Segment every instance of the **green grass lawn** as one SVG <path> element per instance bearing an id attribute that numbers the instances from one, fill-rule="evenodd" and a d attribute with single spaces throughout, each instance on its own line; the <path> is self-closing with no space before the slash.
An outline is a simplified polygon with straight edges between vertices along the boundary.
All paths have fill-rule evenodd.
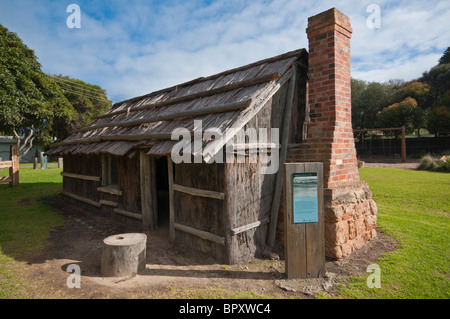
<path id="1" fill-rule="evenodd" d="M 450 291 L 450 253 L 449 238 L 450 192 L 450 174 L 433 172 L 375 168 L 365 168 L 360 170 L 361 180 L 368 181 L 378 208 L 378 226 L 382 231 L 398 240 L 398 249 L 383 256 L 376 262 L 381 268 L 381 288 L 368 288 L 366 284 L 367 276 L 352 278 L 348 284 L 340 288 L 338 298 L 435 298 L 448 299 Z M 60 190 L 62 185 L 61 170 L 55 167 L 44 170 L 20 167 L 20 186 L 10 189 L 7 184 L 0 184 L 0 298 L 28 298 L 33 295 L 29 285 L 23 281 L 25 266 L 24 257 L 37 253 L 45 246 L 50 230 L 63 223 L 63 219 L 42 201 L 42 197 L 51 196 Z M 41 289 L 39 298 L 53 297 L 50 292 L 44 296 Z M 1 170 L 0 175 L 5 174 L 7 170 Z"/>
<path id="2" fill-rule="evenodd" d="M 0 184 L 0 298 L 26 298 L 30 296 L 27 286 L 23 281 L 21 276 L 24 264 L 23 260 L 27 257 L 37 253 L 44 247 L 51 228 L 62 224 L 64 219 L 43 202 L 42 198 L 53 195 L 61 189 L 62 185 L 61 169 L 51 167 L 46 170 L 34 170 L 30 168 L 20 168 L 20 186 L 11 189 L 8 183 Z M 0 176 L 8 175 L 8 169 L 0 170 Z"/>
<path id="3" fill-rule="evenodd" d="M 450 245 L 449 241 L 450 193 L 450 174 L 433 172 L 378 168 L 365 168 L 360 170 L 361 179 L 368 182 L 373 193 L 373 198 L 378 206 L 378 226 L 382 231 L 395 238 L 398 242 L 397 250 L 381 257 L 377 262 L 381 270 L 381 288 L 368 288 L 366 282 L 368 276 L 353 279 L 350 285 L 340 290 L 340 298 L 443 298 L 448 299 L 450 295 Z"/>

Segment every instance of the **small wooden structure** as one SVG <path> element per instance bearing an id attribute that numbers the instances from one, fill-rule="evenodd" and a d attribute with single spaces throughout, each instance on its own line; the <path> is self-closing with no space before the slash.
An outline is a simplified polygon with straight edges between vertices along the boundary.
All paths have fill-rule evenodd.
<path id="1" fill-rule="evenodd" d="M 0 169 L 9 168 L 9 176 L 1 177 L 0 178 L 0 184 L 3 183 L 9 182 L 10 187 L 14 187 L 19 185 L 19 164 L 18 149 L 16 145 L 11 145 L 10 148 L 10 160 L 8 161 L 0 161 Z"/>
<path id="2" fill-rule="evenodd" d="M 287 152 L 288 144 L 301 142 L 304 117 L 307 74 L 307 50 L 301 49 L 212 76 L 199 79 L 147 95 L 115 104 L 113 108 L 61 142 L 53 144 L 47 155 L 64 157 L 63 194 L 70 198 L 86 204 L 86 208 L 136 226 L 142 231 L 149 231 L 168 225 L 171 239 L 209 254 L 226 263 L 235 263 L 252 257 L 264 249 L 272 210 L 272 204 L 275 188 L 280 189 L 275 206 L 279 206 L 282 184 L 276 185 L 280 173 L 261 174 L 273 155 Z M 220 130 L 224 137 L 231 132 L 265 129 L 268 135 L 266 141 L 271 141 L 271 128 L 280 129 L 283 140 L 276 140 L 276 144 L 264 143 L 251 144 L 247 140 L 230 143 L 222 139 L 203 141 L 203 161 L 195 163 L 196 154 L 194 148 L 190 154 L 191 162 L 174 163 L 171 152 L 179 140 L 171 140 L 172 132 L 178 128 L 186 129 L 193 138 L 196 133 L 195 121 L 202 121 L 201 134 L 213 129 Z M 219 153 L 235 157 L 230 161 L 207 163 L 207 158 L 211 159 Z M 259 152 L 260 146 L 270 146 L 269 152 Z M 227 153 L 227 145 L 233 147 L 232 151 Z M 287 122 L 291 129 L 284 130 Z"/>
<path id="3" fill-rule="evenodd" d="M 167 226 L 170 240 L 213 256 L 219 261 L 232 264 L 249 259 L 273 246 L 283 229 L 283 163 L 288 162 L 321 162 L 323 166 L 325 233 L 325 252 L 328 257 L 339 259 L 357 249 L 376 236 L 376 207 L 367 184 L 359 180 L 351 121 L 350 62 L 350 39 L 352 31 L 349 18 L 334 8 L 308 18 L 309 53 L 303 48 L 207 77 L 202 78 L 114 104 L 112 108 L 89 124 L 73 133 L 63 141 L 53 144 L 47 155 L 64 157 L 63 182 L 63 195 L 92 211 L 134 225 L 144 232 Z"/>

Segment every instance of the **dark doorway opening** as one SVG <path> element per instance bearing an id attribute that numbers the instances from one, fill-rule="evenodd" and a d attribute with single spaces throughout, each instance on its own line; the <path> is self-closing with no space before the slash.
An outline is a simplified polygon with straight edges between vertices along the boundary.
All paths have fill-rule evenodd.
<path id="1" fill-rule="evenodd" d="M 169 215 L 169 191 L 168 168 L 168 157 L 161 157 L 156 160 L 156 180 L 157 200 L 157 204 L 158 210 L 157 214 L 158 226 L 160 228 L 168 228 L 170 220 Z"/>

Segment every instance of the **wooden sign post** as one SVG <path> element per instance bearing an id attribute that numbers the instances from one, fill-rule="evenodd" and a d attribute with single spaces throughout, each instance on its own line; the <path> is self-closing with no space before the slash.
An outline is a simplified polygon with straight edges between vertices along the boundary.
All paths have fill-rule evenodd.
<path id="1" fill-rule="evenodd" d="M 324 277 L 325 273 L 325 244 L 324 233 L 323 194 L 323 167 L 322 163 L 286 163 L 284 167 L 285 221 L 285 254 L 286 272 L 289 279 L 298 278 L 317 278 Z"/>

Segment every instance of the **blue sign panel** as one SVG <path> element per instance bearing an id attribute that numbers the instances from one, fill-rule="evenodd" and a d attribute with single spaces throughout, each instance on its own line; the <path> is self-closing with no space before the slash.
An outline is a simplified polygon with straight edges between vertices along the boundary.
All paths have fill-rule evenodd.
<path id="1" fill-rule="evenodd" d="M 318 222 L 318 203 L 317 180 L 317 173 L 293 173 L 293 223 L 305 223 Z"/>

